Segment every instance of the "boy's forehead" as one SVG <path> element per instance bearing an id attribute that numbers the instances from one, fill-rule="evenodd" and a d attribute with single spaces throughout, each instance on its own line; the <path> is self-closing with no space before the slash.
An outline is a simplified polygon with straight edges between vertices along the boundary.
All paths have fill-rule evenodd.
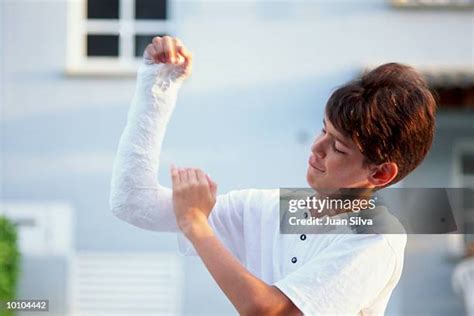
<path id="1" fill-rule="evenodd" d="M 336 129 L 336 128 L 326 116 L 323 120 L 323 123 L 327 130 L 327 128 L 328 124 L 331 128 L 331 131 L 330 131 L 333 136 L 339 140 L 339 141 L 347 146 L 351 147 L 355 146 L 355 144 L 353 140 L 349 137 L 345 136 L 343 133 Z"/>
<path id="2" fill-rule="evenodd" d="M 364 151 L 360 143 L 359 143 L 350 136 L 345 136 L 343 133 L 336 129 L 336 128 L 332 123 L 326 116 L 323 120 L 323 123 L 327 130 L 327 125 L 325 124 L 329 124 L 332 130 L 331 132 L 332 132 L 337 139 L 347 147 L 354 149 L 361 152 L 362 153 L 364 153 Z M 358 133 L 355 134 L 358 135 Z M 358 136 L 353 136 L 356 137 Z"/>

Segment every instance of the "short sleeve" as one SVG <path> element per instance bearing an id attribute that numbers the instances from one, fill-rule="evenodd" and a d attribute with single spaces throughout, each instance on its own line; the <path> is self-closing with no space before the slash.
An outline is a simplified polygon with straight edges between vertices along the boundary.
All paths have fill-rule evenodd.
<path id="1" fill-rule="evenodd" d="M 209 217 L 209 222 L 217 237 L 224 245 L 241 263 L 245 265 L 245 247 L 244 220 L 245 214 L 250 212 L 249 209 L 253 213 L 261 211 L 263 207 L 275 198 L 275 190 L 266 190 L 248 189 L 246 190 L 234 190 L 222 195 L 218 195 L 216 204 Z M 180 231 L 178 234 L 178 245 L 180 254 L 186 256 L 193 256 L 198 255 L 190 241 Z"/>
<path id="2" fill-rule="evenodd" d="M 344 235 L 340 241 L 332 245 L 322 253 L 274 284 L 278 288 L 306 315 L 339 314 L 346 314 L 356 315 L 363 309 L 372 303 L 390 281 L 395 270 L 397 257 L 392 249 L 382 235 Z"/>

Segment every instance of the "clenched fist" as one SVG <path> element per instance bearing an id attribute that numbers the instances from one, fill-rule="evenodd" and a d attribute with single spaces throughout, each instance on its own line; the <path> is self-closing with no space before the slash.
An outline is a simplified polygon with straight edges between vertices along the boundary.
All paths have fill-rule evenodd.
<path id="1" fill-rule="evenodd" d="M 153 38 L 152 42 L 146 48 L 144 54 L 145 60 L 151 63 L 161 64 L 171 64 L 179 66 L 181 68 L 181 78 L 184 79 L 188 78 L 191 74 L 192 70 L 192 54 L 183 44 L 178 38 L 168 36 L 158 37 L 159 36 Z"/>

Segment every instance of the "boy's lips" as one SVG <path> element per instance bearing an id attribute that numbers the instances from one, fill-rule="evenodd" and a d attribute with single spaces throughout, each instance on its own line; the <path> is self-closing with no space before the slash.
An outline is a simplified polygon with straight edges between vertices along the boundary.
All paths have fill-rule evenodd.
<path id="1" fill-rule="evenodd" d="M 325 170 L 321 168 L 316 165 L 316 159 L 314 155 L 311 155 L 308 162 L 311 167 L 321 172 L 325 172 Z"/>

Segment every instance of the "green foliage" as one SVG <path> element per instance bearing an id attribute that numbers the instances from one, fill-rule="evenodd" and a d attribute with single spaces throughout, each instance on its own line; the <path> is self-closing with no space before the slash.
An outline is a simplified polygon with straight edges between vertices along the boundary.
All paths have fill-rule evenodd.
<path id="1" fill-rule="evenodd" d="M 19 263 L 20 255 L 18 249 L 16 227 L 7 218 L 0 216 L 0 301 L 4 305 L 6 301 L 15 299 L 17 282 L 19 275 Z M 5 311 L 3 305 L 0 309 L 0 316 L 5 316 L 14 315 L 9 311 Z"/>

